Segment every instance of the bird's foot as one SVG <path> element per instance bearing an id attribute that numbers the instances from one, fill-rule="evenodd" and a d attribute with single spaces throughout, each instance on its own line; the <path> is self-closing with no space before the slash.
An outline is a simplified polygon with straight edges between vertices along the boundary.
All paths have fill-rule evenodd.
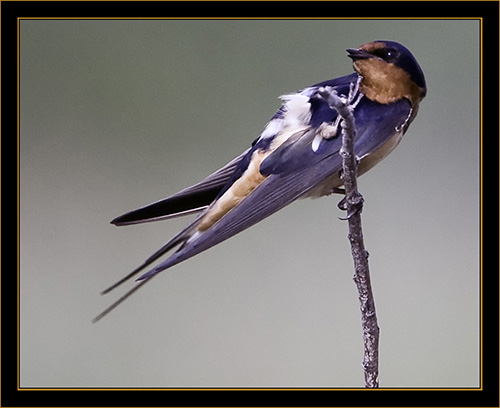
<path id="1" fill-rule="evenodd" d="M 347 211 L 347 217 L 339 217 L 340 220 L 349 220 L 353 216 L 362 212 L 363 204 L 364 200 L 362 195 L 358 193 L 348 196 L 346 195 L 337 205 L 339 209 L 343 211 Z"/>

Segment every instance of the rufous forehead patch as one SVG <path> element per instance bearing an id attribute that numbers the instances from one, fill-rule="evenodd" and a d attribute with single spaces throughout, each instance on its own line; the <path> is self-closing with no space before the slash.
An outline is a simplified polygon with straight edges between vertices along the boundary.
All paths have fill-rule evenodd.
<path id="1" fill-rule="evenodd" d="M 369 42 L 359 46 L 359 49 L 367 52 L 371 53 L 376 50 L 384 48 L 387 46 L 384 42 L 376 41 L 372 41 L 374 42 Z"/>

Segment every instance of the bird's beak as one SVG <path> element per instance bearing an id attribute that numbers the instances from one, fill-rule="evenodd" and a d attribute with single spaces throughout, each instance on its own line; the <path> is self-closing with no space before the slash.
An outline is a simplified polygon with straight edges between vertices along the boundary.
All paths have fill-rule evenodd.
<path id="1" fill-rule="evenodd" d="M 358 60 L 363 59 L 373 58 L 375 56 L 363 50 L 359 49 L 348 49 L 346 50 L 348 53 L 348 57 L 349 57 L 354 61 Z"/>

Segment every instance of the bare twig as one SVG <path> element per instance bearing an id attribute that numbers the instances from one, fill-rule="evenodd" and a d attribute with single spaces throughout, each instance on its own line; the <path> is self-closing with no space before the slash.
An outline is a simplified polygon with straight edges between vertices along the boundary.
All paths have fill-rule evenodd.
<path id="1" fill-rule="evenodd" d="M 361 316 L 364 344 L 364 355 L 362 366 L 364 371 L 365 383 L 365 388 L 378 388 L 379 331 L 370 279 L 368 260 L 369 253 L 365 250 L 361 220 L 361 213 L 363 205 L 363 196 L 358 192 L 357 183 L 357 161 L 354 152 L 354 140 L 356 131 L 354 117 L 352 111 L 357 101 L 353 101 L 358 89 L 352 89 L 348 97 L 339 97 L 333 89 L 326 87 L 319 90 L 320 95 L 326 100 L 329 105 L 337 110 L 342 119 L 342 146 L 340 153 L 343 159 L 343 181 L 345 189 L 345 197 L 339 204 L 339 208 L 346 210 L 349 229 L 348 237 L 350 242 L 355 271 L 354 278 L 358 291 L 360 304 Z"/>

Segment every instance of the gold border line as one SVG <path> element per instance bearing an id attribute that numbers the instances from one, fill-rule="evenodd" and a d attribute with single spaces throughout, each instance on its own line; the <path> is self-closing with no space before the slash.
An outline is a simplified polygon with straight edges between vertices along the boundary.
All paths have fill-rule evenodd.
<path id="1" fill-rule="evenodd" d="M 483 97 L 483 17 L 451 17 L 447 18 L 439 17 L 390 17 L 386 18 L 380 17 L 298 17 L 291 18 L 269 17 L 142 17 L 138 18 L 128 17 L 18 17 L 17 22 L 17 222 L 17 255 L 18 259 L 17 272 L 17 391 L 24 391 L 222 391 L 361 391 L 483 391 L 483 385 L 483 241 L 482 237 L 483 229 Z M 20 20 L 478 20 L 480 24 L 480 155 L 480 339 L 479 343 L 480 353 L 480 386 L 467 388 L 418 388 L 394 387 L 371 389 L 350 387 L 346 388 L 307 387 L 297 388 L 276 387 L 250 388 L 243 387 L 197 388 L 180 387 L 175 388 L 141 387 L 116 387 L 112 388 L 102 387 L 76 387 L 60 388 L 56 387 L 32 388 L 20 386 L 20 251 L 20 133 Z"/>

